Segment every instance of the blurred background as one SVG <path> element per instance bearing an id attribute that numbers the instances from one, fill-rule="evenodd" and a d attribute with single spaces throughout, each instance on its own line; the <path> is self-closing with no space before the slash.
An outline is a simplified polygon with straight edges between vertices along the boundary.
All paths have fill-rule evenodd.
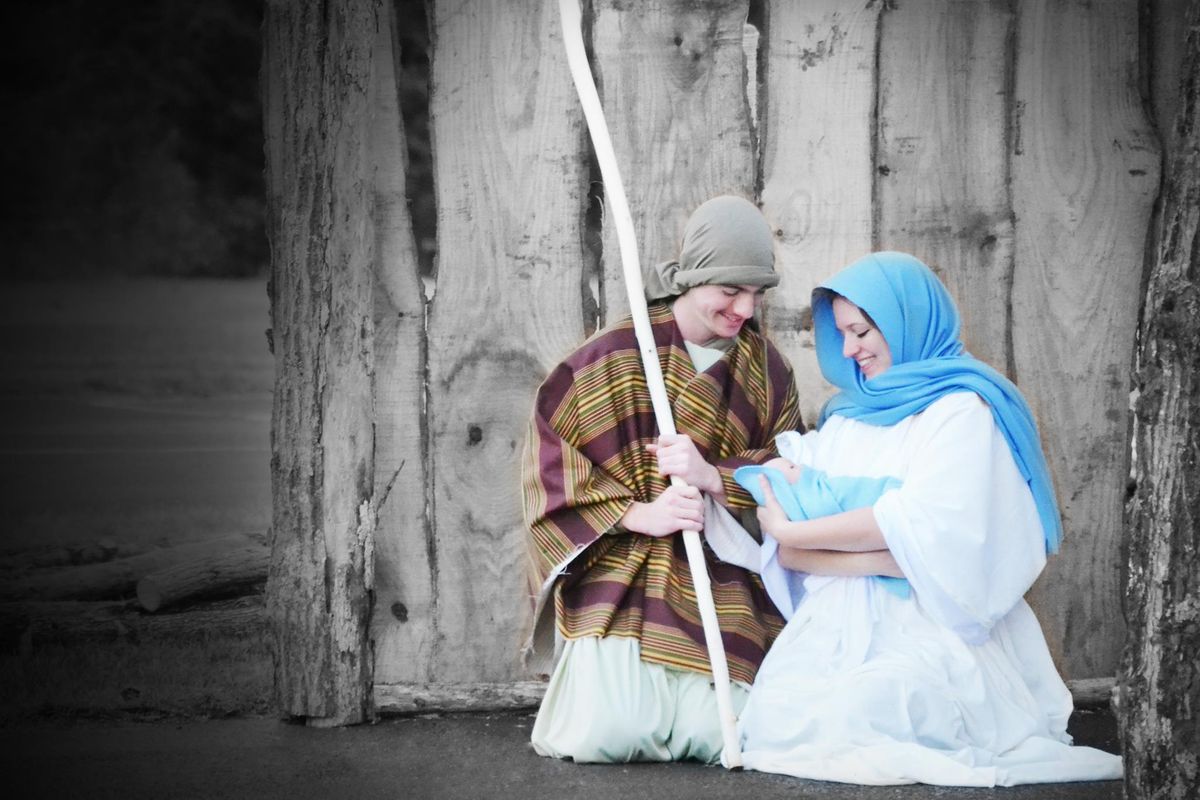
<path id="1" fill-rule="evenodd" d="M 263 4 L 257 0 L 125 0 L 119 3 L 50 0 L 6 5 L 1 13 L 11 41 L 4 51 L 5 141 L 0 157 L 7 184 L 1 218 L 6 256 L 0 264 L 0 583 L 5 587 L 0 605 L 0 715 L 62 711 L 74 714 L 121 708 L 225 713 L 265 709 L 270 686 L 270 658 L 262 643 L 240 641 L 228 655 L 230 676 L 182 674 L 193 640 L 151 648 L 124 614 L 135 608 L 132 584 L 84 596 L 61 588 L 64 582 L 88 583 L 104 566 L 217 540 L 265 542 L 270 520 L 270 423 L 273 359 L 267 344 L 269 247 L 264 228 L 264 158 L 259 77 Z M 426 119 L 428 62 L 423 2 L 401 1 L 404 50 L 401 89 L 409 129 L 411 200 L 425 268 L 433 261 L 433 209 Z M 80 630 L 78 619 L 110 610 L 114 624 Z M 236 593 L 241 599 L 262 591 L 257 583 Z"/>
<path id="2" fill-rule="evenodd" d="M 3 550 L 42 549 L 47 560 L 100 541 L 120 549 L 138 549 L 232 528 L 263 530 L 269 521 L 267 450 L 272 367 L 266 345 L 268 244 L 264 233 L 263 156 L 258 75 L 262 8 L 258 2 L 143 0 L 114 4 L 56 0 L 6 7 L 13 45 L 5 50 L 7 141 L 0 153 L 11 190 L 3 195 L 4 283 L 0 320 L 0 420 Z"/>
<path id="3" fill-rule="evenodd" d="M 154 276 L 187 277 L 265 277 L 268 253 L 264 231 L 261 111 L 257 81 L 260 45 L 261 3 L 233 0 L 193 3 L 174 0 L 132 0 L 120 3 L 90 3 L 80 0 L 7 4 L 8 31 L 19 31 L 3 55 L 7 88 L 7 143 L 0 154 L 13 191 L 4 194 L 3 227 L 9 255 L 3 267 L 7 277 L 29 279 Z"/>

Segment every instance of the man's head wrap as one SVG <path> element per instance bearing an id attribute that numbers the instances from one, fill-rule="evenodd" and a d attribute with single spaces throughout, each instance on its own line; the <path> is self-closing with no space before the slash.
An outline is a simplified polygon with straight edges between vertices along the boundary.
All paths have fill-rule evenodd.
<path id="1" fill-rule="evenodd" d="M 773 236 L 769 224 L 755 205 L 741 197 L 725 195 L 710 199 L 695 210 L 686 224 L 679 259 L 658 263 L 646 280 L 645 291 L 647 299 L 651 301 L 680 295 L 693 287 L 701 285 L 748 285 L 771 287 L 778 284 L 779 276 L 774 270 Z"/>

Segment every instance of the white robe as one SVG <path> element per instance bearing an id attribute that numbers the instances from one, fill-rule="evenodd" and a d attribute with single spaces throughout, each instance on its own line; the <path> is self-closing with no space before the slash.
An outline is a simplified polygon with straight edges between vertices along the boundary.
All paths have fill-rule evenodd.
<path id="1" fill-rule="evenodd" d="M 1120 778 L 1120 758 L 1092 748 L 1072 747 L 1065 727 L 1072 708 L 1071 696 L 1055 669 L 1038 622 L 1023 597 L 1045 564 L 1045 545 L 1033 499 L 986 404 L 973 392 L 945 396 L 923 411 L 887 428 L 833 416 L 820 431 L 778 437 L 782 455 L 835 476 L 896 477 L 903 485 L 884 493 L 872 508 L 887 544 L 914 590 L 908 600 L 893 594 L 873 579 L 812 576 L 786 581 L 769 545 L 764 547 L 763 578 L 781 606 L 795 609 L 759 671 L 739 723 L 746 768 L 856 784 L 927 784 L 981 786 Z"/>

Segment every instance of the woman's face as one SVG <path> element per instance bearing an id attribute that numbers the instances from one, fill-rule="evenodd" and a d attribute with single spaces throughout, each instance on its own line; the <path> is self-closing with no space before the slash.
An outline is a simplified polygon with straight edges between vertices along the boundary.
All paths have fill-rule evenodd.
<path id="1" fill-rule="evenodd" d="M 865 318 L 861 310 L 851 302 L 840 296 L 833 299 L 832 308 L 836 326 L 843 336 L 843 356 L 854 360 L 865 378 L 869 379 L 877 376 L 892 366 L 892 356 L 888 345 L 881 332 Z"/>
<path id="2" fill-rule="evenodd" d="M 703 345 L 718 339 L 730 339 L 737 336 L 745 322 L 753 317 L 761 301 L 765 288 L 753 285 L 703 285 L 691 288 L 675 300 L 673 307 L 676 320 L 684 339 L 695 344 Z"/>

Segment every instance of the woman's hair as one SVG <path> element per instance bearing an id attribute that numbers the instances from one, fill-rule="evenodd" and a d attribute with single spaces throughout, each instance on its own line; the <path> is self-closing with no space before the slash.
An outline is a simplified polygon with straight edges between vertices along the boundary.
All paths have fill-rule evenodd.
<path id="1" fill-rule="evenodd" d="M 812 292 L 813 306 L 818 298 L 827 299 L 831 307 L 834 299 L 839 298 L 845 299 L 849 302 L 853 303 L 836 291 L 823 287 L 816 287 Z M 866 322 L 873 328 L 879 331 L 879 327 L 875 322 L 868 312 L 864 309 L 856 305 Z"/>

